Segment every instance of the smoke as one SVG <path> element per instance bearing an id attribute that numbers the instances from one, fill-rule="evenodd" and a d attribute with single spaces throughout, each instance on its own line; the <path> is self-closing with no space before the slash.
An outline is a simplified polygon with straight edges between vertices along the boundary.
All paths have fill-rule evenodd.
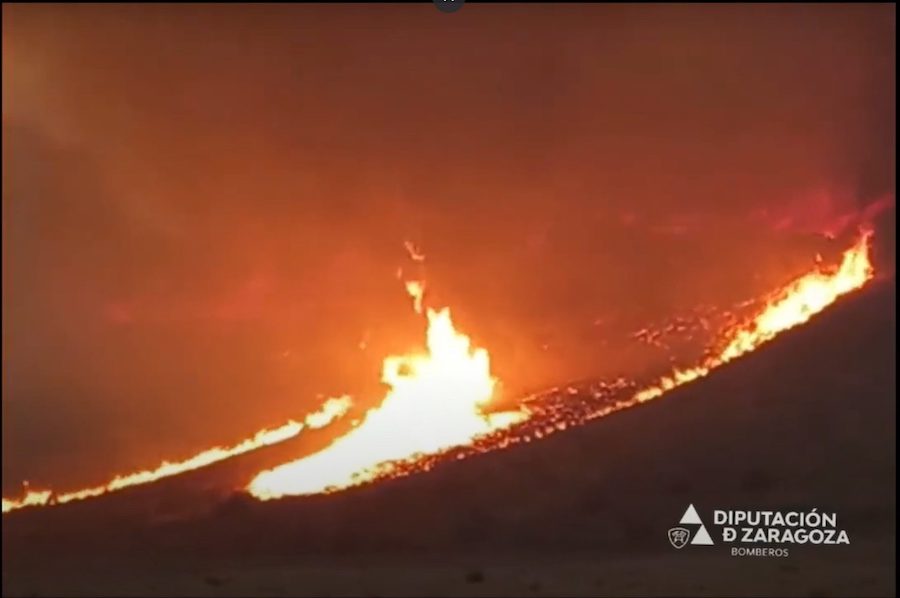
<path id="1" fill-rule="evenodd" d="M 450 16 L 429 6 L 45 6 L 3 5 L 3 488 L 25 477 L 60 487 L 232 440 L 310 409 L 320 393 L 375 396 L 381 358 L 408 349 L 422 334 L 394 272 L 410 263 L 402 242 L 413 241 L 425 255 L 430 302 L 451 304 L 461 327 L 488 349 L 508 391 L 641 368 L 647 354 L 625 351 L 619 341 L 653 321 L 704 304 L 730 304 L 767 290 L 801 270 L 883 197 L 894 193 L 894 6 L 734 6 L 470 5 Z"/>

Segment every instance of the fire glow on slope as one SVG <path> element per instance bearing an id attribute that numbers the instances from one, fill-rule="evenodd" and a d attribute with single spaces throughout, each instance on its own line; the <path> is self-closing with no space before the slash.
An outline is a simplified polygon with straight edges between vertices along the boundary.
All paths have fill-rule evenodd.
<path id="1" fill-rule="evenodd" d="M 2 499 L 2 513 L 29 506 L 43 506 L 51 504 L 61 504 L 93 497 L 124 488 L 153 482 L 163 478 L 194 470 L 252 450 L 284 441 L 296 436 L 306 427 L 313 429 L 322 428 L 346 413 L 351 404 L 350 397 L 344 397 L 328 399 L 319 410 L 308 415 L 303 422 L 291 421 L 277 428 L 261 430 L 252 437 L 230 447 L 217 447 L 206 450 L 188 459 L 178 462 L 164 462 L 153 470 L 147 470 L 116 476 L 109 482 L 103 485 L 55 495 L 49 490 L 28 490 L 21 499 Z"/>
<path id="2" fill-rule="evenodd" d="M 871 231 L 864 231 L 854 245 L 844 252 L 839 267 L 832 269 L 818 269 L 794 280 L 767 297 L 760 312 L 747 323 L 728 332 L 725 336 L 724 348 L 701 364 L 692 368 L 674 371 L 671 375 L 662 378 L 658 383 L 639 392 L 634 398 L 634 402 L 643 402 L 657 397 L 671 389 L 707 375 L 713 369 L 752 351 L 784 331 L 804 323 L 842 296 L 865 285 L 875 274 L 870 258 Z"/>
<path id="3" fill-rule="evenodd" d="M 489 355 L 485 349 L 471 347 L 470 338 L 455 330 L 448 307 L 437 311 L 427 307 L 427 353 L 387 357 L 383 364 L 382 381 L 391 388 L 380 406 L 369 411 L 360 425 L 324 450 L 302 459 L 259 474 L 248 486 L 249 492 L 259 499 L 270 499 L 288 495 L 301 495 L 335 491 L 389 475 L 398 464 L 473 442 L 478 437 L 510 426 L 528 417 L 525 410 L 486 414 L 481 411 L 492 398 L 496 381 L 490 372 Z M 405 284 L 417 313 L 423 314 L 423 285 L 416 281 Z"/>
<path id="4" fill-rule="evenodd" d="M 545 427 L 530 410 L 507 413 L 493 424 L 478 417 L 479 397 L 489 397 L 493 383 L 487 368 L 487 354 L 480 349 L 469 355 L 468 339 L 453 330 L 448 310 L 428 311 L 428 355 L 410 358 L 392 357 L 385 361 L 383 378 L 393 388 L 381 408 L 371 410 L 364 424 L 321 452 L 257 475 L 247 489 L 259 499 L 330 492 L 384 477 L 392 477 L 430 468 L 432 460 L 448 448 L 468 446 L 475 453 L 502 448 L 533 438 L 540 438 L 658 397 L 676 387 L 706 376 L 715 368 L 752 351 L 784 331 L 804 323 L 844 295 L 862 287 L 875 275 L 870 259 L 871 232 L 864 232 L 844 254 L 838 267 L 819 267 L 797 278 L 765 297 L 758 312 L 721 334 L 718 348 L 698 366 L 677 370 L 631 396 L 594 409 L 578 418 L 570 417 Z M 470 360 L 478 364 L 484 354 L 484 363 L 470 370 L 462 367 L 460 379 L 452 376 L 455 362 Z M 422 285 L 407 282 L 407 289 L 421 312 Z M 532 433 L 516 437 L 517 424 L 534 425 Z M 413 366 L 403 375 L 400 368 L 405 362 Z M 469 386 L 471 373 L 482 383 Z M 453 407 L 459 418 L 445 417 Z M 454 351 L 444 349 L 453 345 L 459 343 Z"/>
<path id="5" fill-rule="evenodd" d="M 258 475 L 247 488 L 259 499 L 328 492 L 422 468 L 426 457 L 436 458 L 449 448 L 468 447 L 482 451 L 530 440 L 531 434 L 517 439 L 511 433 L 518 424 L 543 422 L 529 409 L 484 415 L 481 410 L 490 402 L 496 381 L 491 375 L 487 351 L 471 348 L 469 338 L 454 329 L 449 309 L 426 309 L 427 322 L 427 353 L 386 358 L 382 378 L 391 388 L 381 407 L 371 410 L 361 425 L 320 452 Z M 677 370 L 627 398 L 586 412 L 575 420 L 571 415 L 534 434 L 536 439 L 661 396 L 667 391 L 703 377 L 716 368 L 758 348 L 785 330 L 801 325 L 842 296 L 864 286 L 875 274 L 869 257 L 872 232 L 863 232 L 855 244 L 845 251 L 838 267 L 818 267 L 765 297 L 758 312 L 723 333 L 717 350 L 695 367 Z M 185 472 L 297 436 L 303 427 L 320 428 L 346 413 L 350 398 L 330 399 L 320 411 L 309 415 L 303 423 L 291 422 L 273 430 L 265 430 L 231 448 L 213 448 L 182 462 L 161 464 L 158 468 L 117 477 L 105 485 L 57 495 L 48 490 L 29 490 L 18 500 L 2 499 L 3 513 L 27 506 L 40 506 L 84 499 Z M 424 284 L 417 282 L 406 283 L 417 313 L 423 314 Z M 502 436 L 498 444 L 484 445 L 484 438 Z"/>

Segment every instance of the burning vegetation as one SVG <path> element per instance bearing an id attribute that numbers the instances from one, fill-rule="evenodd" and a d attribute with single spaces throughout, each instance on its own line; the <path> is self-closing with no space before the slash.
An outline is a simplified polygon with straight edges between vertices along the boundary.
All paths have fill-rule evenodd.
<path id="1" fill-rule="evenodd" d="M 489 351 L 472 345 L 470 338 L 455 328 L 449 307 L 438 309 L 425 305 L 425 287 L 422 281 L 405 282 L 416 312 L 423 316 L 427 328 L 424 352 L 386 357 L 381 376 L 389 390 L 379 406 L 368 411 L 358 425 L 323 450 L 256 475 L 246 488 L 249 493 L 262 501 L 292 495 L 328 493 L 380 479 L 426 470 L 445 458 L 456 459 L 536 439 L 658 397 L 669 390 L 705 376 L 718 367 L 752 351 L 788 329 L 802 324 L 844 295 L 864 286 L 875 275 L 870 256 L 872 233 L 865 229 L 836 265 L 827 266 L 818 261 L 811 271 L 796 278 L 756 302 L 757 308 L 722 331 L 704 358 L 694 367 L 675 369 L 648 386 L 621 379 L 555 389 L 523 399 L 516 410 L 497 412 L 488 410 L 498 380 L 491 374 Z M 43 506 L 88 498 L 196 469 L 298 435 L 304 427 L 319 428 L 348 412 L 350 397 L 327 400 L 321 409 L 301 422 L 291 421 L 276 429 L 260 431 L 251 438 L 229 448 L 212 448 L 179 463 L 163 463 L 155 469 L 117 476 L 107 484 L 66 493 L 27 489 L 20 499 L 3 499 L 3 513 L 26 506 Z M 413 259 L 419 263 L 425 258 L 418 250 L 409 250 Z"/>

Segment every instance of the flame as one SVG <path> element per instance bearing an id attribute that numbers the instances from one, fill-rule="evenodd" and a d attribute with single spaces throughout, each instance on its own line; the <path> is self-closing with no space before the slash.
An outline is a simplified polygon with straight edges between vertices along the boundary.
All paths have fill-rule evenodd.
<path id="1" fill-rule="evenodd" d="M 416 245 L 412 242 L 407 240 L 408 241 L 404 241 L 404 246 L 410 259 L 416 262 L 424 262 L 425 256 Z"/>
<path id="2" fill-rule="evenodd" d="M 285 441 L 298 435 L 304 427 L 315 429 L 323 427 L 345 414 L 352 403 L 349 396 L 328 399 L 319 410 L 308 415 L 303 422 L 290 421 L 278 428 L 261 430 L 252 437 L 230 447 L 214 447 L 180 462 L 164 462 L 154 469 L 116 476 L 106 484 L 55 495 L 51 490 L 28 490 L 21 499 L 2 499 L 2 512 L 6 513 L 13 510 L 29 506 L 43 506 L 51 504 L 60 504 L 89 498 L 125 488 L 148 483 L 189 471 L 194 470 L 255 449 Z"/>
<path id="3" fill-rule="evenodd" d="M 423 314 L 424 289 L 425 291 L 424 283 L 419 281 L 408 281 L 405 286 L 408 293 L 413 298 L 415 311 L 419 314 Z"/>
<path id="4" fill-rule="evenodd" d="M 523 406 L 520 410 L 486 414 L 482 412 L 493 396 L 497 380 L 491 375 L 488 351 L 472 347 L 470 339 L 454 328 L 449 308 L 435 310 L 424 306 L 425 284 L 418 280 L 405 283 L 416 313 L 426 315 L 426 353 L 387 357 L 383 363 L 382 379 L 390 388 L 381 405 L 369 411 L 360 425 L 322 451 L 257 475 L 246 489 L 260 499 L 331 492 L 385 477 L 428 468 L 431 461 L 457 446 L 489 451 L 532 439 L 530 435 L 516 436 L 517 423 L 535 424 L 534 438 L 540 438 L 658 397 L 672 389 L 708 375 L 712 370 L 756 349 L 782 332 L 804 323 L 845 294 L 861 288 L 875 276 L 870 257 L 872 231 L 866 230 L 843 254 L 839 266 L 827 268 L 818 257 L 814 270 L 792 281 L 765 297 L 758 312 L 724 331 L 717 349 L 697 366 L 677 370 L 628 397 L 555 422 L 544 421 L 535 410 Z M 3 513 L 23 507 L 79 500 L 181 473 L 296 436 L 304 427 L 321 428 L 348 411 L 351 402 L 347 396 L 327 401 L 320 410 L 307 416 L 303 423 L 291 421 L 279 428 L 263 431 L 231 448 L 212 448 L 178 464 L 165 462 L 155 469 L 116 477 L 105 485 L 57 495 L 49 490 L 28 490 L 20 500 L 2 499 Z M 568 388 L 571 401 L 578 401 L 578 389 Z M 420 262 L 425 256 L 408 247 L 413 258 Z"/>
<path id="5" fill-rule="evenodd" d="M 482 348 L 473 348 L 469 338 L 454 328 L 449 308 L 437 310 L 427 308 L 427 353 L 387 357 L 383 363 L 382 380 L 390 389 L 380 406 L 369 411 L 360 425 L 322 451 L 257 475 L 247 488 L 252 495 L 263 500 L 289 495 L 302 495 L 335 491 L 389 475 L 401 464 L 457 446 L 471 443 L 480 436 L 508 427 L 527 418 L 525 410 L 486 414 L 482 410 L 493 397 L 496 380 L 491 374 L 488 352 Z M 424 285 L 414 280 L 405 285 L 413 300 L 416 311 L 421 314 Z"/>
<path id="6" fill-rule="evenodd" d="M 530 408 L 488 416 L 480 415 L 479 408 L 489 401 L 495 381 L 489 374 L 487 353 L 482 349 L 470 350 L 468 338 L 454 330 L 448 309 L 428 311 L 428 355 L 386 358 L 382 379 L 392 388 L 380 408 L 371 410 L 362 425 L 321 452 L 259 474 L 246 489 L 262 501 L 283 496 L 328 493 L 381 478 L 426 470 L 450 448 L 466 448 L 475 454 L 541 438 L 658 397 L 676 387 L 705 376 L 714 369 L 752 351 L 784 331 L 804 323 L 845 294 L 863 287 L 875 274 L 869 257 L 872 232 L 866 231 L 843 255 L 838 267 L 827 268 L 818 259 L 814 270 L 792 281 L 765 297 L 759 310 L 741 323 L 729 327 L 721 337 L 720 348 L 696 367 L 676 370 L 648 387 L 579 416 L 580 410 L 572 409 L 573 415 L 551 422 Z M 407 290 L 420 312 L 423 285 L 407 283 Z M 582 400 L 577 388 L 569 388 L 566 404 Z"/>
<path id="7" fill-rule="evenodd" d="M 817 259 L 817 269 L 796 279 L 773 293 L 765 300 L 763 308 L 745 324 L 733 328 L 725 337 L 726 341 L 723 349 L 700 365 L 691 368 L 676 370 L 653 385 L 639 392 L 634 398 L 634 402 L 643 402 L 657 397 L 671 389 L 707 375 L 711 370 L 754 350 L 784 331 L 804 323 L 842 296 L 865 285 L 874 275 L 874 269 L 870 260 L 871 230 L 864 230 L 857 241 L 843 253 L 842 260 L 837 268 L 825 269 Z"/>
<path id="8" fill-rule="evenodd" d="M 48 490 L 40 491 L 27 491 L 21 500 L 11 500 L 4 498 L 2 500 L 2 512 L 5 513 L 11 510 L 28 506 L 47 504 L 50 499 L 52 492 Z"/>

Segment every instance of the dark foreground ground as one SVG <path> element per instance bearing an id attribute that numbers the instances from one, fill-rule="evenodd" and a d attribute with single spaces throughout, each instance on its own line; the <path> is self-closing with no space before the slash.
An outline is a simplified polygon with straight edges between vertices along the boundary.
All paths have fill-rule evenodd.
<path id="1" fill-rule="evenodd" d="M 435 471 L 328 496 L 261 503 L 197 490 L 206 483 L 177 481 L 147 491 L 123 493 L 75 505 L 14 513 L 3 518 L 3 595 L 260 595 L 358 596 L 469 595 L 698 595 L 895 596 L 896 459 L 895 284 L 882 281 L 838 303 L 807 325 L 786 334 L 763 349 L 662 398 L 543 440 L 436 467 Z M 850 538 L 850 546 L 791 546 L 789 557 L 733 557 L 713 525 L 714 546 L 673 549 L 666 536 L 692 502 L 709 525 L 713 509 L 817 510 L 835 514 Z M 235 476 L 235 470 L 223 468 L 202 475 Z M 248 459 L 234 467 L 245 473 L 257 465 Z M 159 504 L 191 504 L 166 511 Z"/>

